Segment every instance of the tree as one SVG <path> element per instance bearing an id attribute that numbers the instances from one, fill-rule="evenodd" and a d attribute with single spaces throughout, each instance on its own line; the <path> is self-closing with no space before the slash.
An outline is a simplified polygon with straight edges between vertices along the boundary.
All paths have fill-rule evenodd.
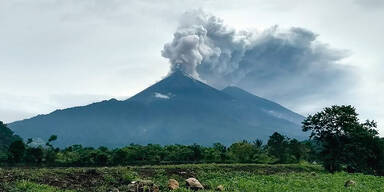
<path id="1" fill-rule="evenodd" d="M 53 144 L 52 146 L 51 142 L 56 141 L 58 137 L 56 136 L 58 135 L 51 135 L 50 138 L 49 137 L 47 144 L 46 142 L 46 146 L 53 148 Z"/>
<path id="2" fill-rule="evenodd" d="M 42 162 L 44 153 L 42 147 L 27 147 L 25 151 L 25 161 L 26 163 L 35 164 L 41 164 Z"/>
<path id="3" fill-rule="evenodd" d="M 22 140 L 16 140 L 18 141 L 14 141 L 10 146 L 8 152 L 8 159 L 10 163 L 20 163 L 22 160 L 24 156 L 25 149 L 25 145 Z"/>
<path id="4" fill-rule="evenodd" d="M 228 148 L 229 154 L 233 161 L 243 163 L 249 163 L 253 161 L 253 159 L 255 152 L 255 147 L 249 142 L 245 140 L 240 142 L 234 143 Z"/>
<path id="5" fill-rule="evenodd" d="M 219 162 L 226 162 L 224 161 L 228 160 L 227 149 L 227 147 L 220 143 L 214 143 L 213 146 L 214 151 L 218 154 L 220 158 L 216 160 Z"/>
<path id="6" fill-rule="evenodd" d="M 289 163 L 289 153 L 288 149 L 289 141 L 286 137 L 276 132 L 275 131 L 270 137 L 267 143 L 268 149 L 268 153 L 278 159 L 277 163 Z"/>
<path id="7" fill-rule="evenodd" d="M 91 157 L 94 164 L 94 165 L 99 166 L 103 166 L 107 165 L 109 158 L 108 153 L 105 151 L 98 149 L 100 150 L 94 150 L 90 152 L 90 157 Z"/>
<path id="8" fill-rule="evenodd" d="M 46 146 L 49 148 L 46 148 L 44 156 L 45 156 L 45 163 L 52 165 L 55 161 L 57 157 L 57 152 L 60 150 L 57 148 L 55 149 L 51 143 L 51 142 L 56 141 L 58 137 L 55 135 L 51 135 L 46 144 Z"/>
<path id="9" fill-rule="evenodd" d="M 302 160 L 308 160 L 310 151 L 311 149 L 309 145 L 308 146 L 306 142 L 299 142 L 299 141 L 295 139 L 291 139 L 289 142 L 289 151 L 290 155 L 294 157 L 296 163 L 300 162 Z"/>
<path id="10" fill-rule="evenodd" d="M 253 142 L 254 147 L 260 150 L 261 150 L 261 149 L 263 145 L 263 141 L 259 139 L 258 139 L 254 141 Z"/>
<path id="11" fill-rule="evenodd" d="M 201 160 L 203 156 L 203 147 L 199 145 L 195 144 L 191 145 L 188 147 L 193 151 L 192 160 L 192 161 L 196 161 L 194 162 Z"/>
<path id="12" fill-rule="evenodd" d="M 8 128 L 1 120 L 0 122 L 0 152 L 6 152 L 8 148 L 11 144 L 12 143 L 17 140 L 21 140 L 20 136 L 14 135 L 13 131 Z"/>
<path id="13" fill-rule="evenodd" d="M 111 160 L 113 165 L 126 165 L 127 163 L 127 155 L 126 151 L 125 151 L 122 149 L 115 149 L 114 151 L 113 149 L 112 156 L 112 160 Z"/>
<path id="14" fill-rule="evenodd" d="M 212 147 L 206 147 L 203 152 L 204 156 L 202 158 L 204 162 L 209 163 L 216 163 L 225 162 L 228 158 L 226 152 L 226 146 L 225 146 L 220 143 L 214 143 Z"/>
<path id="15" fill-rule="evenodd" d="M 354 131 L 347 135 L 347 141 L 345 145 L 345 155 L 343 156 L 346 167 L 348 172 L 361 172 L 369 174 L 384 175 L 384 144 L 383 139 L 379 138 L 377 131 L 372 128 L 376 128 L 376 123 L 372 121 L 366 121 L 366 122 L 357 127 Z"/>
<path id="16" fill-rule="evenodd" d="M 347 170 L 355 172 L 374 173 L 382 172 L 381 167 L 383 160 L 383 141 L 377 137 L 378 133 L 376 130 L 376 123 L 373 121 L 367 121 L 364 123 L 359 123 L 358 115 L 354 107 L 342 105 L 343 106 L 334 106 L 325 108 L 324 110 L 313 115 L 309 115 L 303 122 L 303 131 L 311 131 L 310 139 L 312 139 L 321 145 L 320 155 L 325 168 L 332 173 L 340 170 L 344 167 L 347 167 Z"/>

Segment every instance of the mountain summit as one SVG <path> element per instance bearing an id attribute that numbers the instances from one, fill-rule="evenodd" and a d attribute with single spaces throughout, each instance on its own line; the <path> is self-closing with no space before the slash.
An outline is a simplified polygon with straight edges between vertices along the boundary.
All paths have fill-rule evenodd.
<path id="1" fill-rule="evenodd" d="M 225 94 L 220 91 L 205 84 L 200 81 L 195 79 L 187 74 L 179 70 L 177 70 L 171 74 L 167 77 L 129 99 L 130 100 L 145 102 L 153 101 L 159 99 L 170 99 L 172 98 L 177 100 L 182 99 L 190 102 L 198 100 L 202 100 L 205 98 L 214 98 L 222 100 L 223 99 L 229 99 L 228 95 Z"/>
<path id="2" fill-rule="evenodd" d="M 226 144 L 245 139 L 250 140 L 261 139 L 266 140 L 275 131 L 294 138 L 303 139 L 305 135 L 300 128 L 303 117 L 271 101 L 256 96 L 236 87 L 229 87 L 220 91 L 180 71 L 176 71 L 167 77 L 132 97 L 123 101 L 113 99 L 84 106 L 58 110 L 46 115 L 42 115 L 9 124 L 12 129 L 23 138 L 40 138 L 47 140 L 49 136 L 54 134 L 60 136 L 56 144 L 61 147 L 76 144 L 81 144 L 87 146 L 106 146 L 113 147 L 126 145 L 131 143 L 144 144 L 152 143 L 157 144 L 211 144 L 217 142 Z"/>

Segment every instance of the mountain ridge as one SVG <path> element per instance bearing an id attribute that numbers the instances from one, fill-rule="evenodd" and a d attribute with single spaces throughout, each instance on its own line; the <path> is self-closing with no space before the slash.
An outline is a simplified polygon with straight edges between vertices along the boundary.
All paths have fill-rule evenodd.
<path id="1" fill-rule="evenodd" d="M 218 90 L 177 70 L 165 78 L 135 95 L 125 100 L 112 99 L 94 103 L 84 106 L 61 109 L 45 115 L 39 115 L 29 119 L 14 122 L 9 124 L 10 128 L 25 139 L 38 137 L 46 140 L 50 135 L 55 134 L 59 136 L 58 145 L 61 147 L 73 144 L 81 144 L 87 146 L 99 146 L 103 145 L 112 147 L 126 145 L 131 143 L 146 144 L 150 143 L 163 144 L 189 144 L 196 143 L 208 145 L 217 142 L 228 144 L 240 140 L 247 139 L 251 140 L 258 139 L 265 140 L 275 131 L 300 139 L 304 139 L 304 135 L 301 131 L 299 123 L 304 118 L 274 102 L 258 97 L 239 88 L 226 88 L 222 90 Z"/>

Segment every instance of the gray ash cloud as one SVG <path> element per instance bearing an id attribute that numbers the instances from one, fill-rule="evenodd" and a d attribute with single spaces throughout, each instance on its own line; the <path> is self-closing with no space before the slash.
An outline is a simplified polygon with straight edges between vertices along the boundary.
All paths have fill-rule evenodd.
<path id="1" fill-rule="evenodd" d="M 274 26 L 259 32 L 247 31 L 238 31 L 225 25 L 222 19 L 209 14 L 201 10 L 194 10 L 185 13 L 181 19 L 177 30 L 174 34 L 172 42 L 165 44 L 162 52 L 162 56 L 169 59 L 171 66 L 171 70 L 180 69 L 196 78 L 200 79 L 219 89 L 231 85 L 235 85 L 263 96 L 276 99 L 284 99 L 302 94 L 312 95 L 324 92 L 331 93 L 335 92 L 340 84 L 349 84 L 353 79 L 352 70 L 339 62 L 348 55 L 347 51 L 330 48 L 330 46 L 317 40 L 317 35 L 309 30 L 297 27 L 286 29 Z"/>

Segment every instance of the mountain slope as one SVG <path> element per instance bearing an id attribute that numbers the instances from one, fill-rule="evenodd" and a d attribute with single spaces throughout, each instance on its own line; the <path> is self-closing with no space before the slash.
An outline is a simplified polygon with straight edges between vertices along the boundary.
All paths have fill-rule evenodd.
<path id="1" fill-rule="evenodd" d="M 125 101 L 120 101 L 113 99 L 96 103 L 81 107 L 76 107 L 62 110 L 58 110 L 47 115 L 42 115 L 9 124 L 12 129 L 23 138 L 38 137 L 46 140 L 50 135 L 55 134 L 59 136 L 58 143 L 60 147 L 75 144 L 82 144 L 88 146 L 99 146 L 103 145 L 112 147 L 126 145 L 132 143 L 145 144 L 149 143 L 168 144 L 190 144 L 194 143 L 205 144 L 211 144 L 215 142 L 220 142 L 227 144 L 244 139 L 253 140 L 259 138 L 265 140 L 275 131 L 302 139 L 304 135 L 300 130 L 299 122 L 302 117 L 277 104 L 255 96 L 238 88 L 231 87 L 220 91 L 192 78 L 179 70 L 169 76 Z"/>
<path id="2" fill-rule="evenodd" d="M 268 113 L 279 118 L 285 119 L 294 123 L 299 124 L 304 120 L 304 117 L 286 108 L 285 108 L 279 104 L 263 98 L 256 96 L 237 87 L 230 86 L 222 90 L 225 93 L 239 100 L 244 103 L 247 103 L 252 106 L 263 110 L 263 111 Z"/>
<path id="3" fill-rule="evenodd" d="M 279 104 L 263 98 L 257 96 L 243 90 L 237 87 L 229 86 L 222 90 L 225 93 L 235 98 L 241 102 L 247 104 L 249 108 L 256 109 L 271 116 L 288 121 L 299 126 L 289 129 L 281 130 L 281 132 L 291 136 L 300 138 L 304 135 L 301 130 L 301 123 L 304 119 L 304 117 L 284 107 Z M 284 124 L 283 127 L 284 129 Z"/>

